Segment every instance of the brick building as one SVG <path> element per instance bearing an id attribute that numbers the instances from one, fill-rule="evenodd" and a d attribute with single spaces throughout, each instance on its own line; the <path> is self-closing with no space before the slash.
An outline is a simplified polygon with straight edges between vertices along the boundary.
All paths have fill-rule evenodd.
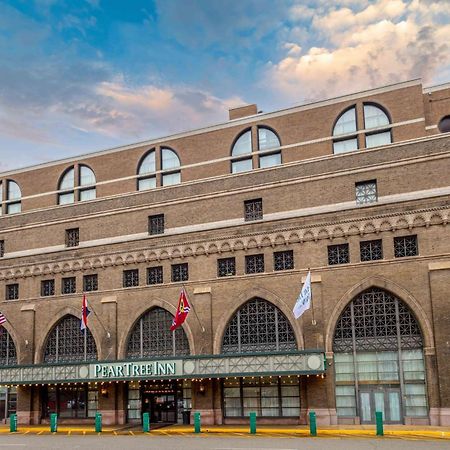
<path id="1" fill-rule="evenodd" d="M 8 318 L 0 335 L 0 418 L 17 411 L 20 423 L 44 423 L 53 411 L 64 421 L 91 421 L 96 411 L 102 412 L 105 423 L 140 422 L 142 412 L 150 411 L 152 421 L 174 423 L 199 410 L 205 423 L 243 423 L 254 410 L 260 421 L 274 423 L 306 423 L 308 410 L 315 410 L 321 424 L 374 422 L 374 410 L 382 410 L 388 423 L 450 425 L 449 334 L 450 241 L 448 223 L 450 206 L 450 84 L 427 88 L 415 80 L 269 113 L 258 112 L 255 104 L 231 110 L 229 122 L 189 132 L 0 174 L 1 215 L 0 229 L 0 311 Z M 313 307 L 296 321 L 291 312 L 309 268 L 312 274 Z M 173 334 L 169 329 L 183 285 L 193 307 L 185 324 Z M 87 333 L 80 332 L 81 300 L 85 292 L 92 312 Z"/>

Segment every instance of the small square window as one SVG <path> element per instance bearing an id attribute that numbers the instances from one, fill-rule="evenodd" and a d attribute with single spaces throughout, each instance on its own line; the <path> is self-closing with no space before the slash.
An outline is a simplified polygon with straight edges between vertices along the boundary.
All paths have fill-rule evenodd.
<path id="1" fill-rule="evenodd" d="M 55 295 L 55 281 L 56 280 L 53 279 L 49 280 L 43 280 L 41 283 L 41 296 L 51 296 Z"/>
<path id="2" fill-rule="evenodd" d="M 217 261 L 217 265 L 218 277 L 223 277 L 232 276 L 236 275 L 236 267 L 235 260 L 234 256 L 229 258 L 225 258 L 219 259 Z"/>
<path id="3" fill-rule="evenodd" d="M 365 262 L 370 261 L 379 260 L 383 259 L 382 240 L 378 240 L 364 241 L 360 242 L 360 258 L 361 262 Z"/>
<path id="4" fill-rule="evenodd" d="M 338 245 L 334 245 L 328 246 L 328 264 L 333 265 L 344 264 L 349 263 L 349 244 L 340 244 Z"/>
<path id="5" fill-rule="evenodd" d="M 0 257 L 3 257 L 4 255 L 5 247 L 4 240 L 0 240 Z"/>
<path id="6" fill-rule="evenodd" d="M 164 222 L 164 214 L 159 214 L 161 215 L 157 215 L 149 216 L 148 221 L 148 231 L 150 235 L 164 234 L 162 233 L 164 233 L 165 220 Z"/>
<path id="7" fill-rule="evenodd" d="M 355 186 L 356 204 L 359 205 L 373 203 L 377 202 L 377 184 L 376 180 L 372 180 L 366 181 L 356 183 Z"/>
<path id="8" fill-rule="evenodd" d="M 15 283 L 14 284 L 10 284 L 6 285 L 6 300 L 15 300 L 19 299 L 19 284 Z"/>
<path id="9" fill-rule="evenodd" d="M 66 232 L 66 247 L 75 247 L 79 245 L 79 228 L 74 228 L 72 229 L 67 229 Z"/>
<path id="10" fill-rule="evenodd" d="M 163 267 L 161 266 L 155 266 L 157 267 L 152 267 L 147 269 L 147 284 L 150 285 L 162 284 L 163 282 Z"/>
<path id="11" fill-rule="evenodd" d="M 256 255 L 250 255 L 245 257 L 245 266 L 246 272 L 247 274 L 264 273 L 264 255 L 262 254 L 258 254 Z"/>
<path id="12" fill-rule="evenodd" d="M 249 221 L 262 220 L 263 218 L 263 205 L 262 200 L 261 198 L 255 199 L 244 201 L 244 215 L 245 221 Z"/>
<path id="13" fill-rule="evenodd" d="M 123 287 L 134 287 L 139 286 L 139 270 L 137 269 L 133 269 L 131 270 L 127 270 L 123 271 Z"/>
<path id="14" fill-rule="evenodd" d="M 188 266 L 187 262 L 182 264 L 175 264 L 171 266 L 172 272 L 172 282 L 188 281 Z"/>
<path id="15" fill-rule="evenodd" d="M 83 276 L 83 288 L 84 292 L 97 291 L 98 289 L 98 278 L 97 274 L 93 274 L 91 275 L 87 275 Z"/>
<path id="16" fill-rule="evenodd" d="M 394 255 L 396 258 L 412 256 L 418 256 L 418 246 L 417 235 L 408 235 L 410 236 L 394 237 Z"/>
<path id="17" fill-rule="evenodd" d="M 290 251 L 286 251 L 274 252 L 274 270 L 277 271 L 294 269 L 294 257 L 293 252 L 291 249 Z"/>
<path id="18" fill-rule="evenodd" d="M 76 277 L 65 277 L 67 278 L 62 278 L 62 285 L 61 290 L 62 294 L 71 294 L 76 292 Z"/>

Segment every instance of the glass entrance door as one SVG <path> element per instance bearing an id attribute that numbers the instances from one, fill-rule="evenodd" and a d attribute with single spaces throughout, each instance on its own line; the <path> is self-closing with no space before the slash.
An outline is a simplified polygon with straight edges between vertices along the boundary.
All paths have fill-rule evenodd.
<path id="1" fill-rule="evenodd" d="M 383 421 L 386 423 L 402 423 L 401 400 L 400 389 L 396 388 L 379 386 L 380 387 L 364 388 L 360 389 L 359 393 L 360 407 L 360 419 L 362 424 L 375 423 L 375 412 L 380 410 L 383 414 Z"/>
<path id="2" fill-rule="evenodd" d="M 177 423 L 177 390 L 176 383 L 172 382 L 149 382 L 143 386 L 142 395 L 142 413 L 148 412 L 150 415 L 150 423 Z"/>

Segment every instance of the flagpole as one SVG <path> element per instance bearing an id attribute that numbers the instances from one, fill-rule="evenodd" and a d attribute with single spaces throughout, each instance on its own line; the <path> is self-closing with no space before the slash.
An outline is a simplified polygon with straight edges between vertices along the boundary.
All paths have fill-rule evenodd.
<path id="1" fill-rule="evenodd" d="M 201 327 L 202 333 L 206 332 L 205 331 L 205 329 L 201 321 L 200 320 L 198 315 L 192 302 L 191 301 L 191 306 L 198 321 Z M 183 283 L 182 287 L 185 291 L 187 294 L 187 290 L 184 284 Z"/>
<path id="2" fill-rule="evenodd" d="M 103 324 L 99 317 L 88 300 L 85 293 L 83 293 L 86 299 L 86 304 L 91 307 L 90 311 L 91 310 L 98 320 L 100 324 L 103 328 L 107 334 L 107 337 L 110 338 L 111 336 L 110 332 L 109 332 Z"/>
<path id="3" fill-rule="evenodd" d="M 317 323 L 314 316 L 314 309 L 313 294 L 312 283 L 312 279 L 311 282 L 311 308 L 312 320 L 311 322 L 314 327 Z M 310 267 L 308 267 L 308 273 L 310 273 Z"/>

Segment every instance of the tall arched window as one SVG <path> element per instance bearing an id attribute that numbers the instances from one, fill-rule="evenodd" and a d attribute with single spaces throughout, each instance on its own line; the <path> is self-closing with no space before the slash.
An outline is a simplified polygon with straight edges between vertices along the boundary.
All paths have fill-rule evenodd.
<path id="1" fill-rule="evenodd" d="M 0 366 L 17 365 L 17 357 L 16 348 L 13 340 L 8 331 L 4 327 L 0 327 Z"/>
<path id="2" fill-rule="evenodd" d="M 159 186 L 167 186 L 181 183 L 181 165 L 179 157 L 175 151 L 167 147 L 162 147 L 160 150 L 160 156 L 158 164 L 155 149 L 150 150 L 141 160 L 138 167 L 137 189 L 140 191 L 154 188 L 158 186 L 158 177 L 157 173 L 160 172 Z"/>
<path id="3" fill-rule="evenodd" d="M 158 356 L 168 356 L 187 355 L 190 353 L 189 344 L 185 333 L 182 327 L 177 328 L 173 333 L 170 329 L 174 317 L 167 311 L 162 308 L 157 307 L 150 310 L 140 317 L 134 326 L 128 338 L 126 358 L 138 358 Z"/>
<path id="4" fill-rule="evenodd" d="M 264 126 L 257 126 L 257 148 L 259 160 L 259 168 L 266 168 L 281 164 L 281 152 L 280 148 L 281 144 L 278 135 L 271 129 Z M 238 136 L 233 145 L 231 153 L 232 158 L 231 163 L 231 169 L 232 173 L 248 171 L 253 169 L 253 158 L 252 154 L 253 150 L 252 133 L 252 129 L 247 129 Z"/>
<path id="5" fill-rule="evenodd" d="M 357 129 L 356 110 L 356 106 L 352 106 L 346 110 L 340 115 L 335 124 L 333 130 L 333 149 L 334 153 L 343 153 L 353 151 L 358 149 Z"/>
<path id="6" fill-rule="evenodd" d="M 287 318 L 277 307 L 263 299 L 259 298 L 254 298 L 245 304 L 240 308 L 229 322 L 223 337 L 222 348 L 222 353 L 239 353 L 294 350 L 297 349 L 297 345 L 294 332 Z"/>
<path id="7" fill-rule="evenodd" d="M 403 423 L 405 416 L 424 417 L 428 415 L 422 335 L 418 323 L 406 304 L 392 294 L 380 288 L 370 288 L 359 295 L 344 309 L 336 326 L 333 343 L 336 384 L 336 404 L 338 417 L 359 417 L 362 423 L 373 423 L 375 419 L 374 411 L 382 411 L 384 420 L 389 423 Z"/>
<path id="8" fill-rule="evenodd" d="M 0 182 L 0 215 L 4 213 L 7 214 L 13 214 L 21 212 L 21 191 L 19 185 L 15 182 L 11 180 L 5 180 L 6 187 L 5 191 L 3 188 L 3 184 L 4 183 Z"/>
<path id="9" fill-rule="evenodd" d="M 49 363 L 64 362 L 87 361 L 93 361 L 97 360 L 97 350 L 95 341 L 89 329 L 86 329 L 86 332 L 80 330 L 80 319 L 71 315 L 67 315 L 60 320 L 50 333 L 45 346 L 44 357 L 44 362 Z"/>
<path id="10" fill-rule="evenodd" d="M 58 204 L 63 205 L 73 203 L 76 201 L 84 201 L 94 199 L 96 198 L 96 178 L 92 169 L 84 164 L 79 164 L 68 168 L 67 168 L 61 177 L 58 184 Z"/>
<path id="11" fill-rule="evenodd" d="M 386 112 L 380 107 L 374 104 L 364 104 L 364 121 L 366 130 L 375 129 L 377 131 L 369 132 L 371 131 L 366 132 L 365 139 L 367 148 L 390 144 L 392 140 L 390 124 L 390 120 Z"/>

